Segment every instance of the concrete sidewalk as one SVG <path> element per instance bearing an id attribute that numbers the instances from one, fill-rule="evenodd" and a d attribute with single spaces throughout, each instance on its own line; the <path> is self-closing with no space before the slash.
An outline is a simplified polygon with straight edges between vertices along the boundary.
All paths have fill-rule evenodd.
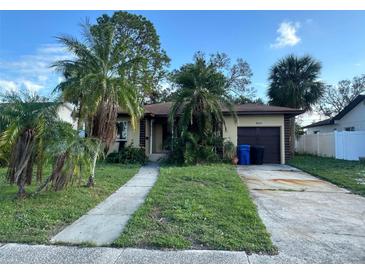
<path id="1" fill-rule="evenodd" d="M 152 163 L 141 168 L 137 174 L 118 190 L 101 203 L 91 210 L 85 215 L 81 217 L 72 224 L 63 230 L 51 239 L 51 243 L 86 244 L 92 244 L 98 246 L 109 245 L 119 237 L 132 214 L 136 211 L 143 202 L 148 193 L 158 178 L 158 165 Z"/>
<path id="2" fill-rule="evenodd" d="M 226 263 L 235 264 L 246 264 L 250 262 L 245 252 L 220 251 L 208 250 L 165 251 L 127 248 L 127 249 L 103 247 L 90 248 L 86 247 L 66 246 L 34 245 L 18 244 L 6 244 L 0 248 L 0 264 L 19 264 L 23 263 L 30 264 L 208 264 L 212 263 L 217 264 L 222 264 Z"/>

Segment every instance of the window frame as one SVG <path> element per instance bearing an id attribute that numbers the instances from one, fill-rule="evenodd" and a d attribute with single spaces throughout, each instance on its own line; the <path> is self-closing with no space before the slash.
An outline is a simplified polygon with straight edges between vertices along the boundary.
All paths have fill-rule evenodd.
<path id="1" fill-rule="evenodd" d="M 117 124 L 117 140 L 122 141 L 127 141 L 128 137 L 128 121 L 122 120 L 124 121 L 118 121 Z M 122 124 L 124 125 L 122 130 L 120 133 L 120 125 Z"/>

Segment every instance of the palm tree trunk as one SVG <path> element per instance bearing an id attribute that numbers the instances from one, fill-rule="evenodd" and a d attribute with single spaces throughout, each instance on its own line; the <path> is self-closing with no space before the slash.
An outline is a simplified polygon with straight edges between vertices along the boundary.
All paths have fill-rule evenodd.
<path id="1" fill-rule="evenodd" d="M 24 184 L 18 184 L 18 187 L 17 198 L 21 198 L 19 199 L 26 197 L 25 187 Z"/>
<path id="2" fill-rule="evenodd" d="M 101 147 L 101 143 L 99 143 L 95 152 L 91 169 L 91 173 L 90 175 L 86 186 L 89 187 L 91 187 L 95 185 L 95 172 L 97 159 L 100 152 Z"/>
<path id="3" fill-rule="evenodd" d="M 10 182 L 17 184 L 18 188 L 18 192 L 17 197 L 21 198 L 25 196 L 25 185 L 30 185 L 32 178 L 33 165 L 34 159 L 33 155 L 34 139 L 34 129 L 26 129 L 19 138 L 11 154 L 11 158 L 8 171 L 8 177 Z"/>

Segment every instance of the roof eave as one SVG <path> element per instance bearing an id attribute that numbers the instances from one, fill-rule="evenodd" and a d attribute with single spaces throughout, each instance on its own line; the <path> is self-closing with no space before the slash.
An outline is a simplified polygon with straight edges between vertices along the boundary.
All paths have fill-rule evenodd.
<path id="1" fill-rule="evenodd" d="M 320 124 L 321 125 L 315 124 L 317 123 L 312 124 L 302 127 L 304 129 L 309 128 L 320 127 L 325 126 L 332 125 L 334 124 L 334 120 L 329 121 L 328 123 Z"/>
<path id="2" fill-rule="evenodd" d="M 306 111 L 298 110 L 294 110 L 292 111 L 237 111 L 236 114 L 239 115 L 287 115 L 296 116 L 304 113 Z M 225 111 L 224 110 L 223 114 L 231 114 L 231 112 Z"/>

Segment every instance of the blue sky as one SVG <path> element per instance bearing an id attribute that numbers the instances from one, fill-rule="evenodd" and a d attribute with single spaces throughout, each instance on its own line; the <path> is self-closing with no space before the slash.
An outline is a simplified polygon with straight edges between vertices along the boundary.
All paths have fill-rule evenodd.
<path id="1" fill-rule="evenodd" d="M 133 11 L 135 13 L 143 15 L 153 22 L 160 37 L 162 45 L 172 60 L 170 70 L 192 60 L 193 53 L 200 50 L 206 53 L 225 52 L 233 59 L 240 57 L 246 60 L 250 65 L 254 75 L 252 81 L 259 97 L 265 97 L 269 67 L 280 58 L 292 53 L 299 55 L 310 54 L 322 62 L 323 68 L 321 78 L 329 84 L 365 73 L 365 12 L 357 11 L 338 11 L 334 12 L 316 11 Z M 47 95 L 60 80 L 60 76 L 48 68 L 53 61 L 68 56 L 56 42 L 54 37 L 61 34 L 68 34 L 79 37 L 80 29 L 78 24 L 88 17 L 92 22 L 103 13 L 113 13 L 102 11 L 0 11 L 0 88 L 27 88 Z"/>

